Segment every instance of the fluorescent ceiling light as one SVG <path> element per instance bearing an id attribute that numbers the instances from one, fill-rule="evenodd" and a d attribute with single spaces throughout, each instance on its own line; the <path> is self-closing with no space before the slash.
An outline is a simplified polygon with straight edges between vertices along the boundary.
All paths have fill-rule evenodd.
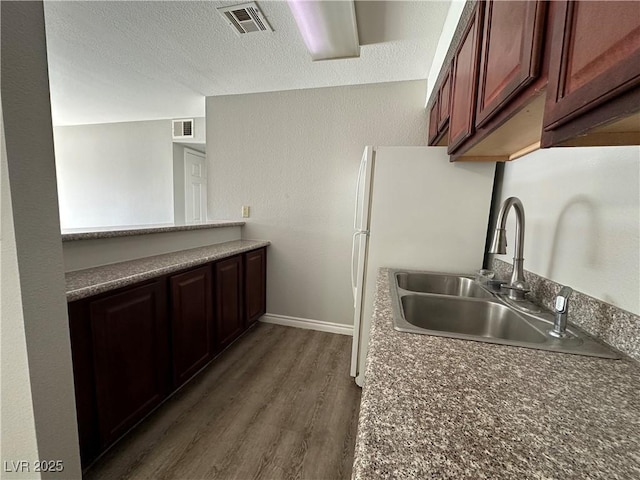
<path id="1" fill-rule="evenodd" d="M 314 0 L 287 0 L 292 13 L 313 61 L 342 58 L 359 57 L 360 51 L 354 1 L 350 0 L 336 0 L 332 1 Z"/>

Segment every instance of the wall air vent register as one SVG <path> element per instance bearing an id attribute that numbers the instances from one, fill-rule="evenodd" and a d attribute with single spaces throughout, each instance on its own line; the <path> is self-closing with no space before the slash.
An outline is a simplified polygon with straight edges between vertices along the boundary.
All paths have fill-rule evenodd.
<path id="1" fill-rule="evenodd" d="M 238 35 L 254 32 L 258 32 L 263 31 L 268 32 L 273 30 L 255 2 L 250 2 L 227 7 L 217 8 L 220 13 Z"/>
<path id="2" fill-rule="evenodd" d="M 192 119 L 178 119 L 172 121 L 172 139 L 176 140 L 179 139 L 194 139 L 194 128 L 193 130 L 194 120 Z"/>

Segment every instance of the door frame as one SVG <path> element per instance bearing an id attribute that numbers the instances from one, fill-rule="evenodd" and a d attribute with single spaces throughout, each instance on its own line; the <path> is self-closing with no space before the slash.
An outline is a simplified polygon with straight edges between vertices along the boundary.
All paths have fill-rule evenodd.
<path id="1" fill-rule="evenodd" d="M 205 197 L 204 205 L 201 204 L 203 221 L 204 223 L 208 218 L 208 210 L 207 206 L 208 200 L 208 166 L 206 162 L 206 154 L 191 148 L 185 146 L 183 150 L 184 194 L 184 205 L 185 223 L 187 220 L 187 206 L 190 199 L 189 192 L 189 179 L 192 175 L 188 170 L 188 165 L 186 157 L 188 153 L 201 158 L 204 160 L 205 176 L 206 180 Z"/>

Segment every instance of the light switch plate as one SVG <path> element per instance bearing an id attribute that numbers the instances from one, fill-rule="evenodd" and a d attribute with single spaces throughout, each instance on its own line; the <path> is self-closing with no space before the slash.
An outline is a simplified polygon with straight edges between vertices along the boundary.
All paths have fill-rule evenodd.
<path id="1" fill-rule="evenodd" d="M 250 216 L 250 207 L 248 206 L 243 206 L 242 209 L 242 217 L 245 218 L 249 218 Z"/>

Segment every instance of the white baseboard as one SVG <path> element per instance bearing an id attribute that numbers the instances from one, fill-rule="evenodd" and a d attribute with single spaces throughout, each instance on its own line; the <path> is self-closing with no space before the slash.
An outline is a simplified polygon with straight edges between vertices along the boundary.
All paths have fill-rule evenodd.
<path id="1" fill-rule="evenodd" d="M 273 314 L 267 313 L 258 320 L 261 322 L 312 330 L 351 336 L 353 335 L 353 327 L 346 325 L 309 319 Z"/>

